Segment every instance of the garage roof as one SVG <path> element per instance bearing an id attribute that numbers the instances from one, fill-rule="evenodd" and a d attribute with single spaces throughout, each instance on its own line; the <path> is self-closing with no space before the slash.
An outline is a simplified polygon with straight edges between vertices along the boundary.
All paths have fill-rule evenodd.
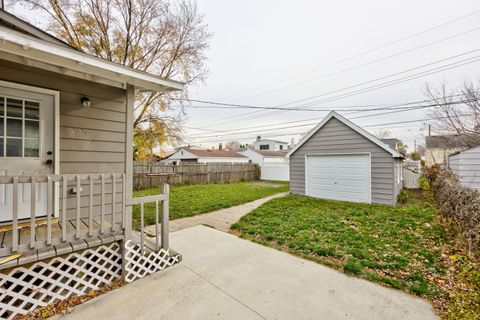
<path id="1" fill-rule="evenodd" d="M 342 116 L 335 111 L 331 111 L 325 118 L 306 135 L 288 152 L 287 157 L 289 157 L 299 148 L 307 141 L 317 132 L 332 118 L 334 118 L 341 122 L 355 131 L 388 152 L 395 158 L 403 158 L 403 156 L 397 151 L 391 148 L 373 135 L 368 132 Z"/>

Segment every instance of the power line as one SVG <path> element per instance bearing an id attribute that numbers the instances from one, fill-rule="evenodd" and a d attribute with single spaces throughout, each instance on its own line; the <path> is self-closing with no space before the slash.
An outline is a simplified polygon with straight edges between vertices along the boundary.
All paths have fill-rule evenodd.
<path id="1" fill-rule="evenodd" d="M 289 126 L 282 126 L 281 128 L 275 127 L 277 128 L 270 128 L 250 131 L 240 132 L 232 132 L 232 130 L 225 130 L 223 134 L 211 135 L 196 137 L 201 139 L 210 138 L 216 138 L 222 136 L 228 136 L 244 134 L 252 133 L 256 133 L 275 130 L 282 129 L 288 129 L 309 126 L 317 124 L 319 122 L 311 122 L 306 124 L 302 124 Z M 380 113 L 368 115 L 354 117 L 350 119 L 355 119 L 375 116 L 380 115 L 395 113 L 408 111 L 416 109 L 423 108 L 434 107 L 438 105 L 432 104 L 427 106 L 423 106 L 411 107 L 405 110 L 399 110 Z M 475 100 L 450 102 L 444 105 L 453 105 L 462 104 L 467 102 L 478 101 L 476 98 Z M 256 126 L 248 128 L 250 129 L 262 127 L 263 126 Z M 301 120 L 297 122 L 304 122 L 307 120 Z M 245 128 L 239 130 L 247 130 Z M 294 121 L 289 123 L 295 123 Z M 280 125 L 279 123 L 274 125 Z M 312 119 L 308 119 L 311 121 Z"/>
<path id="2" fill-rule="evenodd" d="M 308 121 L 317 120 L 321 120 L 324 118 L 323 117 L 319 118 L 310 118 L 301 120 L 297 120 L 284 122 L 268 125 L 260 125 L 248 127 L 239 128 L 228 130 L 217 130 L 197 128 L 189 127 L 185 127 L 189 129 L 200 130 L 204 130 L 210 132 L 222 133 L 235 131 L 238 130 L 242 130 L 258 128 L 262 128 L 271 126 L 275 126 L 294 123 L 298 123 Z M 432 106 L 434 105 L 421 105 L 423 106 L 411 107 L 402 107 L 402 111 L 407 111 L 418 108 L 427 108 Z M 382 107 L 384 108 L 379 108 L 375 109 L 376 111 L 381 110 L 391 110 L 396 107 Z M 200 134 L 200 138 L 203 138 L 202 134 Z M 323 111 L 321 112 L 327 112 L 325 111 L 327 110 Z M 373 114 L 372 116 L 373 116 L 377 114 Z M 341 111 L 339 110 L 334 110 L 337 111 Z M 391 113 L 392 111 L 388 112 Z M 198 134 L 197 137 L 199 137 Z"/>
<path id="3" fill-rule="evenodd" d="M 388 125 L 389 126 L 399 124 L 415 123 L 420 122 L 426 122 L 432 120 L 437 120 L 446 119 L 449 117 L 433 117 L 435 118 L 430 118 L 411 120 L 393 122 L 385 123 L 373 124 L 361 126 L 364 128 L 383 127 Z M 284 133 L 286 134 L 272 135 L 269 136 L 282 136 L 295 135 L 300 133 Z M 252 139 L 256 137 L 243 137 L 241 138 L 237 138 L 233 140 L 236 140 Z M 470 116 L 473 114 L 463 114 L 465 115 L 461 115 L 461 117 Z M 198 141 L 201 142 L 211 142 L 207 140 L 203 141 Z M 314 124 L 318 124 L 319 123 L 314 123 Z"/>
<path id="4" fill-rule="evenodd" d="M 419 46 L 377 59 L 361 64 L 357 65 L 334 72 L 318 77 L 317 77 L 278 88 L 265 92 L 248 96 L 241 99 L 244 100 L 250 98 L 262 96 L 276 92 L 305 84 L 322 79 L 324 79 L 350 71 L 354 70 L 370 65 L 409 53 L 449 40 L 480 30 L 480 26 L 472 29 L 447 37 Z"/>
<path id="5" fill-rule="evenodd" d="M 268 87 L 275 84 L 280 83 L 309 74 L 313 72 L 327 68 L 368 54 L 391 46 L 434 30 L 454 23 L 461 20 L 465 19 L 480 13 L 480 10 L 478 10 L 473 12 L 456 18 L 409 35 L 377 47 L 346 57 L 325 65 L 291 76 L 272 82 L 256 87 L 239 92 L 219 99 L 222 100 L 230 98 L 248 92 L 263 88 Z"/>
<path id="6" fill-rule="evenodd" d="M 446 65 L 440 66 L 414 74 L 403 77 L 386 82 L 363 88 L 318 101 L 310 102 L 303 105 L 296 106 L 296 109 L 303 107 L 305 108 L 312 105 L 314 103 L 320 103 L 329 102 L 343 98 L 368 92 L 415 79 L 455 68 L 472 63 L 480 61 L 480 55 L 479 55 L 458 61 Z M 244 105 L 233 105 L 239 107 L 239 106 L 253 108 L 282 108 L 290 104 L 342 91 L 361 86 L 367 84 L 399 75 L 452 59 L 475 52 L 480 51 L 480 49 L 475 49 L 450 57 L 399 72 L 360 83 L 351 86 L 306 98 L 294 101 L 277 106 L 271 107 L 250 106 Z M 189 100 L 193 102 L 208 103 L 218 105 L 228 106 L 233 104 L 201 100 Z M 288 108 L 288 110 L 282 110 L 278 112 L 265 114 L 262 116 L 266 116 L 292 110 L 292 108 Z M 263 117 L 261 116 L 256 116 L 256 118 Z"/>
<path id="7" fill-rule="evenodd" d="M 331 91 L 324 93 L 288 102 L 277 107 L 279 107 L 305 101 L 339 92 L 358 87 L 371 83 L 386 79 L 420 69 L 463 56 L 476 52 L 480 51 L 480 48 L 468 51 L 432 62 L 391 74 L 360 83 Z M 423 73 L 434 71 L 440 69 L 451 66 L 474 59 L 479 58 L 480 54 L 476 56 L 472 57 L 445 65 L 436 67 L 429 70 L 423 71 L 413 75 L 406 76 L 405 78 L 409 77 L 419 75 Z M 298 107 L 307 106 L 314 103 L 322 103 L 323 100 L 319 101 L 313 101 L 303 105 L 297 106 Z M 404 79 L 404 78 L 400 78 L 392 81 L 396 81 Z M 332 99 L 336 97 L 331 97 L 326 99 Z M 438 72 L 444 71 L 443 69 Z M 360 90 L 367 89 L 364 88 Z"/>

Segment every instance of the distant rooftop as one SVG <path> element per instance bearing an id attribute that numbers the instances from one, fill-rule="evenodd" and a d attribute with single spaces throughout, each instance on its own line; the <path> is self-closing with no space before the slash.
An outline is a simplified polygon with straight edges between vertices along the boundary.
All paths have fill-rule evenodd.
<path id="1" fill-rule="evenodd" d="M 285 157 L 287 152 L 279 151 L 261 150 L 253 150 L 256 152 L 266 157 Z"/>
<path id="2" fill-rule="evenodd" d="M 245 156 L 236 152 L 232 151 L 224 150 L 202 150 L 198 149 L 184 148 L 184 150 L 201 157 L 239 157 L 244 158 Z"/>
<path id="3" fill-rule="evenodd" d="M 275 143 L 284 144 L 288 144 L 288 142 L 276 140 L 270 139 L 261 139 L 254 142 L 270 141 Z"/>
<path id="4" fill-rule="evenodd" d="M 391 148 L 395 150 L 397 150 L 397 146 L 398 140 L 397 138 L 384 138 L 386 139 L 381 139 L 382 142 L 386 144 Z"/>
<path id="5" fill-rule="evenodd" d="M 480 141 L 478 136 L 458 135 L 438 135 L 434 136 L 426 136 L 426 147 L 429 148 L 461 148 L 470 147 L 476 145 L 478 145 Z"/>

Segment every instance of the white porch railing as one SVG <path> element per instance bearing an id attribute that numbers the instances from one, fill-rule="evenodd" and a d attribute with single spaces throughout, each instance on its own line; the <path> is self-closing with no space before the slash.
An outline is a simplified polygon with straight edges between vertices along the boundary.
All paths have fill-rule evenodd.
<path id="1" fill-rule="evenodd" d="M 140 246 L 141 252 L 145 252 L 145 204 L 150 203 L 155 203 L 155 244 L 154 251 L 159 251 L 160 249 L 169 250 L 169 184 L 163 184 L 163 194 L 142 197 L 129 199 L 127 202 L 127 206 L 131 206 L 140 205 Z M 161 203 L 161 209 L 159 204 L 159 203 Z"/>
<path id="2" fill-rule="evenodd" d="M 5 217 L 5 210 L 11 213 L 11 221 L 4 222 L 0 229 L 0 259 L 15 253 L 30 253 L 34 251 L 64 245 L 68 243 L 76 251 L 75 245 L 102 243 L 110 241 L 129 240 L 132 217 L 126 215 L 128 206 L 139 205 L 141 210 L 141 246 L 143 252 L 144 244 L 144 204 L 154 202 L 155 206 L 156 230 L 156 251 L 160 248 L 168 250 L 168 184 L 164 188 L 164 193 L 159 195 L 138 198 L 126 199 L 126 183 L 125 174 L 110 174 L 76 174 L 21 176 L 0 176 L 0 192 L 4 193 L 3 203 L 10 201 L 11 207 L 0 207 Z M 46 201 L 40 210 L 38 196 L 41 188 L 42 201 Z M 161 216 L 158 214 L 161 202 Z M 38 216 L 42 210 L 42 217 Z"/>

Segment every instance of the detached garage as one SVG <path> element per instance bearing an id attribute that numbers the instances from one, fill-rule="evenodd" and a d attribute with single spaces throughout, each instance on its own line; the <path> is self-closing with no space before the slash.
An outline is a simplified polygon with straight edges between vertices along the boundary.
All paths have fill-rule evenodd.
<path id="1" fill-rule="evenodd" d="M 290 159 L 290 189 L 291 193 L 327 199 L 356 202 L 388 204 L 395 205 L 397 196 L 402 188 L 402 166 L 403 156 L 397 151 L 391 148 L 372 135 L 335 112 L 330 112 L 327 117 L 305 136 L 287 155 Z"/>

